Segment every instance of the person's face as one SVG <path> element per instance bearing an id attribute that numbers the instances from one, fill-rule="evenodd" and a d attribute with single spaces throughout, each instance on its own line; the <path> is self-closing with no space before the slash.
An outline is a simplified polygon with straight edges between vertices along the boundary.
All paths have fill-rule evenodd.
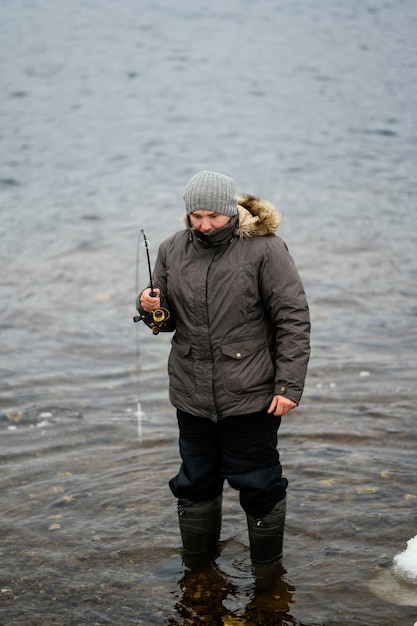
<path id="1" fill-rule="evenodd" d="M 190 221 L 194 229 L 204 234 L 208 234 L 226 225 L 230 221 L 230 217 L 213 211 L 203 210 L 196 210 L 189 215 Z"/>

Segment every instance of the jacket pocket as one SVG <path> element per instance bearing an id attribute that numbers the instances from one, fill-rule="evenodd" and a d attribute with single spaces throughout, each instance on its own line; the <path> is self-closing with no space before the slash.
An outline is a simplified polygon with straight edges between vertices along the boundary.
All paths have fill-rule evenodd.
<path id="1" fill-rule="evenodd" d="M 191 346 L 188 344 L 183 344 L 179 345 L 173 342 L 170 354 L 168 360 L 168 371 L 170 384 L 173 389 L 186 395 L 189 395 L 194 392 L 196 388 L 195 386 L 194 365 L 191 353 Z"/>
<path id="2" fill-rule="evenodd" d="M 230 344 L 226 344 L 221 347 L 223 359 L 222 363 L 224 383 L 226 391 L 238 394 L 264 392 L 270 388 L 274 381 L 275 371 L 274 364 L 268 346 L 264 340 L 250 340 L 243 342 L 235 342 Z"/>

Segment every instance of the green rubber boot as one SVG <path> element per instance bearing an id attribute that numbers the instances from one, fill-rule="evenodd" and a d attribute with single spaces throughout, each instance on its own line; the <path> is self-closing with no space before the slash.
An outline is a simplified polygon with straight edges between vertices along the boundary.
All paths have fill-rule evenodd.
<path id="1" fill-rule="evenodd" d="M 286 511 L 286 497 L 276 504 L 272 511 L 261 518 L 257 518 L 247 515 L 251 559 L 255 563 L 268 563 L 279 560 L 282 556 L 284 528 Z"/>
<path id="2" fill-rule="evenodd" d="M 215 554 L 217 543 L 220 537 L 222 514 L 222 494 L 214 499 L 200 502 L 183 499 L 178 500 L 178 516 L 180 529 L 184 551 L 186 555 L 203 556 L 210 558 Z"/>

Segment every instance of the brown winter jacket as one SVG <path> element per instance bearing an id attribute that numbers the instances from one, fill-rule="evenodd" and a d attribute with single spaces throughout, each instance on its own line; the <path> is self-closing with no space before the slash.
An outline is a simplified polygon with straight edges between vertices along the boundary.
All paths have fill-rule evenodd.
<path id="1" fill-rule="evenodd" d="M 303 390 L 309 356 L 309 311 L 302 283 L 285 243 L 274 234 L 282 218 L 270 202 L 247 196 L 239 196 L 238 219 L 223 244 L 213 246 L 205 245 L 190 227 L 172 236 L 160 245 L 153 275 L 153 285 L 161 290 L 161 305 L 171 312 L 163 331 L 175 331 L 168 363 L 171 402 L 176 407 L 191 414 L 215 420 L 260 411 L 268 407 L 274 395 L 279 394 L 299 403 Z M 145 323 L 149 322 L 149 315 L 145 315 Z"/>

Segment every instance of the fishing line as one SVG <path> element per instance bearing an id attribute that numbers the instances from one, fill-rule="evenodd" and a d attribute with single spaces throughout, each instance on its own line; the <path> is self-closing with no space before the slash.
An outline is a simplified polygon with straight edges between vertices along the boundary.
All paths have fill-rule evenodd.
<path id="1" fill-rule="evenodd" d="M 144 415 L 140 400 L 141 395 L 140 382 L 140 347 L 139 326 L 137 326 L 135 339 L 137 392 L 136 400 L 137 408 L 137 418 L 138 438 L 140 443 L 142 443 L 143 432 L 142 428 L 143 416 Z M 157 335 L 164 326 L 170 317 L 170 313 L 168 309 L 160 307 L 150 312 L 150 318 L 146 322 L 151 329 L 154 335 Z M 149 252 L 150 244 L 142 228 L 141 233 L 143 237 L 143 242 L 146 252 L 149 276 L 150 293 L 149 295 L 156 298 L 157 294 L 154 290 L 152 276 L 152 271 Z M 138 234 L 136 252 L 136 267 L 135 290 L 137 295 L 139 292 L 139 278 L 140 274 L 139 270 L 140 262 L 140 234 Z M 144 320 L 145 316 L 141 315 L 137 315 L 133 317 L 133 322 L 138 322 Z"/>
<path id="2" fill-rule="evenodd" d="M 140 349 L 140 337 L 139 335 L 140 331 L 139 324 L 135 324 L 135 367 L 136 389 L 136 405 L 137 427 L 137 431 L 139 443 L 142 443 L 143 439 L 143 413 L 140 399 L 141 395 L 140 356 L 141 358 Z M 136 255 L 135 287 L 136 298 L 138 296 L 139 292 L 140 262 L 140 246 L 141 236 L 139 233 L 137 238 Z M 135 315 L 134 321 L 139 321 L 140 317 Z"/>

